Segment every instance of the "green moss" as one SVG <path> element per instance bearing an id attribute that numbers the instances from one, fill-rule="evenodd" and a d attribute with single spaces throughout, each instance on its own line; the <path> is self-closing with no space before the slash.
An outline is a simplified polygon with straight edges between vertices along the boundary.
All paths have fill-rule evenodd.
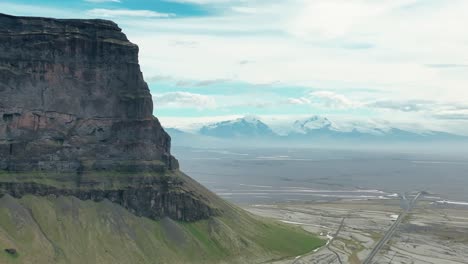
<path id="1" fill-rule="evenodd" d="M 258 235 L 256 239 L 257 242 L 264 247 L 278 254 L 282 255 L 295 256 L 304 254 L 324 245 L 324 241 L 315 237 L 301 229 L 275 223 L 271 223 L 264 226 L 257 231 Z"/>
<path id="2" fill-rule="evenodd" d="M 143 172 L 139 173 L 120 171 L 90 171 L 78 176 L 76 173 L 32 171 L 28 172 L 9 172 L 0 170 L 0 182 L 4 182 L 21 183 L 25 182 L 45 185 L 57 188 L 76 189 L 86 190 L 91 188 L 96 189 L 117 189 L 127 187 L 135 177 L 148 178 L 153 178 L 162 182 L 166 182 L 172 179 L 176 179 L 174 173 L 169 171 L 163 173 L 151 172 Z M 81 182 L 92 183 L 96 183 L 91 186 L 87 184 L 83 185 L 78 184 Z"/>
<path id="3" fill-rule="evenodd" d="M 200 247 L 204 250 L 204 254 L 207 259 L 215 260 L 223 258 L 229 256 L 229 248 L 224 248 L 218 239 L 210 236 L 208 220 L 199 221 L 194 223 L 181 223 L 191 235 L 193 239 L 195 239 Z M 192 255 L 197 254 L 194 251 Z"/>
<path id="4" fill-rule="evenodd" d="M 20 254 L 14 258 L 4 253 L 0 254 L 0 263 L 103 263 L 176 263 L 255 263 L 280 258 L 295 256 L 311 251 L 325 243 L 301 229 L 254 217 L 234 207 L 224 216 L 191 223 L 174 222 L 175 227 L 185 234 L 184 243 L 173 241 L 166 236 L 161 222 L 135 216 L 120 206 L 107 201 L 102 202 L 82 201 L 72 197 L 37 197 L 28 195 L 18 200 L 8 196 L 0 198 L 0 250 L 7 248 L 15 248 Z"/>
<path id="5" fill-rule="evenodd" d="M 256 217 L 222 200 L 194 181 L 180 172 L 150 173 L 133 173 L 101 171 L 83 173 L 81 179 L 85 182 L 100 182 L 99 186 L 91 187 L 108 189 L 128 187 L 136 177 L 147 177 L 163 186 L 179 181 L 183 189 L 202 195 L 210 206 L 222 210 L 224 215 L 193 223 L 177 222 L 171 223 L 169 227 L 162 222 L 136 216 L 120 206 L 106 200 L 102 202 L 82 201 L 72 197 L 39 197 L 28 195 L 18 200 L 6 195 L 0 199 L 0 248 L 15 248 L 21 253 L 15 261 L 0 253 L 0 263 L 149 263 L 153 264 L 158 263 L 251 263 L 301 255 L 323 245 L 324 241 L 318 239 L 313 235 L 299 228 Z M 76 174 L 32 172 L 28 173 L 8 173 L 0 171 L 0 182 L 33 182 L 60 188 L 85 189 L 90 187 L 76 185 Z M 167 234 L 172 234 L 170 228 L 174 228 L 181 235 L 183 243 Z"/>
<path id="6" fill-rule="evenodd" d="M 10 253 L 8 253 L 5 249 L 3 253 L 3 254 L 7 255 L 7 258 L 9 258 L 13 261 L 17 261 L 17 260 L 19 256 L 18 252 L 12 253 L 14 254 Z"/>

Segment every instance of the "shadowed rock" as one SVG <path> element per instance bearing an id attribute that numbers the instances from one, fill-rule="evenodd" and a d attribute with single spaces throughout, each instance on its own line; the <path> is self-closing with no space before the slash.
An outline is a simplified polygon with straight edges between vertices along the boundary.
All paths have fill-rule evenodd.
<path id="1" fill-rule="evenodd" d="M 54 19 L 15 17 L 0 14 L 0 154 L 2 158 L 1 169 L 12 171 L 51 170 L 65 171 L 126 169 L 133 170 L 152 170 L 177 169 L 177 162 L 170 154 L 170 137 L 165 133 L 157 119 L 152 115 L 153 109 L 152 99 L 147 85 L 143 79 L 138 62 L 138 47 L 130 42 L 115 23 L 102 20 L 58 20 Z M 151 163 L 147 161 L 161 161 Z"/>
<path id="2" fill-rule="evenodd" d="M 202 187 L 194 185 L 189 178 L 178 171 L 178 161 L 170 154 L 170 138 L 153 115 L 153 101 L 147 85 L 143 78 L 138 61 L 138 47 L 130 42 L 114 22 L 102 20 L 69 20 L 28 17 L 18 17 L 0 14 L 0 195 L 7 193 L 17 197 L 29 194 L 42 196 L 51 195 L 61 195 L 74 196 L 84 200 L 100 201 L 106 199 L 123 206 L 135 214 L 156 219 L 166 216 L 179 220 L 191 221 L 205 218 L 220 213 L 209 200 L 214 196 Z"/>

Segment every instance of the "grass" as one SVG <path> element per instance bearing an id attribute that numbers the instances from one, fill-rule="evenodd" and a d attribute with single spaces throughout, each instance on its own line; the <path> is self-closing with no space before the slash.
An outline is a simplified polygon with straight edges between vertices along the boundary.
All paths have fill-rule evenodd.
<path id="1" fill-rule="evenodd" d="M 96 188 L 110 189 L 131 186 L 136 177 L 146 178 L 164 187 L 171 182 L 180 187 L 172 189 L 197 194 L 204 197 L 204 203 L 223 212 L 221 216 L 195 222 L 170 222 L 156 221 L 134 215 L 122 207 L 106 200 L 101 202 L 83 201 L 73 197 L 40 197 L 28 195 L 18 200 L 7 195 L 0 199 L 0 250 L 7 248 L 15 248 L 19 254 L 16 259 L 0 253 L 0 263 L 103 263 L 172 263 L 255 263 L 301 255 L 321 246 L 326 242 L 300 228 L 256 217 L 224 201 L 190 178 L 180 172 L 150 173 L 128 173 L 104 171 L 97 171 L 85 174 L 80 178 L 86 182 L 99 182 L 98 186 L 76 186 L 76 175 L 71 174 L 34 172 L 28 173 L 14 173 L 0 172 L 0 182 L 33 182 L 59 188 L 81 189 Z"/>
<path id="2" fill-rule="evenodd" d="M 118 205 L 106 201 L 100 202 L 82 201 L 72 197 L 38 197 L 29 195 L 18 200 L 7 195 L 0 199 L 0 251 L 9 248 L 15 248 L 19 254 L 15 257 L 4 252 L 0 252 L 0 263 L 72 263 L 172 263 L 255 263 L 280 258 L 296 256 L 311 251 L 325 242 L 298 228 L 254 217 L 235 208 L 226 215 L 192 223 L 174 222 L 176 227 L 184 233 L 185 242 L 181 244 L 168 238 L 161 221 L 155 221 L 142 217 L 137 217 Z"/>
<path id="3" fill-rule="evenodd" d="M 242 227 L 230 224 L 230 220 L 219 216 L 216 220 L 218 225 L 224 226 L 221 230 L 213 231 L 212 223 L 208 220 L 201 221 L 194 223 L 182 223 L 189 232 L 202 246 L 211 260 L 233 259 L 243 254 L 247 255 L 264 256 L 265 260 L 293 257 L 304 254 L 324 245 L 324 241 L 317 238 L 313 235 L 299 228 L 285 225 L 268 220 L 253 220 L 249 226 Z M 213 233 L 218 231 L 218 235 Z M 255 230 L 251 231 L 246 232 L 246 230 Z"/>
<path id="4" fill-rule="evenodd" d="M 323 241 L 305 232 L 301 229 L 276 223 L 270 223 L 263 226 L 257 231 L 258 235 L 255 240 L 264 247 L 276 253 L 293 256 L 301 255 L 310 251 L 323 245 Z"/>
<path id="5" fill-rule="evenodd" d="M 93 188 L 94 189 L 117 189 L 126 187 L 131 183 L 131 179 L 138 177 L 145 178 L 153 178 L 162 181 L 167 181 L 174 178 L 175 174 L 173 172 L 167 171 L 163 173 L 151 172 L 143 172 L 139 173 L 116 171 L 94 171 L 86 172 L 78 177 L 77 173 L 31 171 L 29 172 L 10 172 L 0 170 L 0 182 L 6 182 L 21 183 L 25 182 L 45 185 L 58 188 L 73 189 L 80 189 L 84 190 Z M 77 184 L 80 182 L 91 183 L 96 183 L 91 186 L 87 184 Z"/>
<path id="6" fill-rule="evenodd" d="M 210 236 L 208 220 L 199 221 L 194 223 L 185 223 L 181 222 L 180 224 L 185 227 L 188 232 L 195 241 L 197 241 L 198 245 L 204 250 L 204 254 L 206 258 L 214 260 L 226 258 L 230 253 L 228 248 L 223 247 L 217 239 L 214 239 Z M 196 255 L 196 252 L 192 252 L 192 255 Z"/>

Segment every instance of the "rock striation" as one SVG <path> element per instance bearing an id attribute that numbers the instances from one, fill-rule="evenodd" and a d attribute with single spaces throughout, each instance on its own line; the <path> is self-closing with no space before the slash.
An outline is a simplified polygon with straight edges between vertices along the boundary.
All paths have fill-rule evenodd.
<path id="1" fill-rule="evenodd" d="M 18 197 L 26 194 L 41 195 L 72 195 L 82 199 L 102 200 L 106 198 L 120 204 L 139 215 L 147 216 L 155 219 L 165 216 L 187 221 L 205 218 L 216 213 L 216 209 L 211 208 L 205 195 L 186 187 L 186 177 L 178 171 L 178 162 L 170 153 L 170 138 L 153 115 L 153 105 L 152 98 L 138 63 L 138 47 L 130 41 L 114 22 L 103 20 L 84 20 L 19 17 L 0 14 L 0 183 L 1 191 Z M 174 176 L 177 180 L 167 180 Z"/>
<path id="2" fill-rule="evenodd" d="M 51 170 L 70 171 L 92 169 L 109 170 L 115 168 L 121 169 L 122 160 L 131 169 L 148 168 L 158 170 L 167 169 L 177 169 L 177 162 L 170 154 L 170 138 L 164 131 L 156 118 L 152 116 L 153 108 L 152 99 L 147 85 L 143 79 L 138 62 L 138 47 L 130 42 L 115 23 L 102 20 L 60 20 L 41 18 L 29 18 L 0 15 L 0 155 L 9 159 L 2 159 L 1 169 L 18 171 L 41 170 Z M 163 162 L 154 164 L 146 162 L 155 160 Z"/>

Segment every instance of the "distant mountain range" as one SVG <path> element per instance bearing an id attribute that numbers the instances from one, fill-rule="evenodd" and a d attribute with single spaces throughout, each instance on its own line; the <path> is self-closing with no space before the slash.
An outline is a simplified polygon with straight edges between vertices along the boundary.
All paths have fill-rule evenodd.
<path id="1" fill-rule="evenodd" d="M 238 139 L 242 139 L 242 143 L 252 144 L 250 143 L 273 145 L 277 144 L 284 145 L 290 144 L 317 145 L 323 145 L 337 143 L 364 144 L 367 143 L 403 143 L 407 142 L 414 143 L 467 140 L 468 137 L 462 136 L 440 131 L 426 130 L 416 129 L 412 130 L 399 128 L 388 124 L 379 124 L 362 122 L 340 123 L 336 123 L 325 117 L 317 116 L 312 116 L 309 118 L 293 121 L 282 134 L 274 131 L 268 124 L 256 117 L 246 117 L 218 122 L 204 125 L 197 130 L 189 132 L 180 129 L 168 128 L 166 130 L 173 138 L 173 144 L 187 146 L 202 143 L 209 146 L 211 142 L 218 144 L 227 140 L 232 141 Z"/>
<path id="2" fill-rule="evenodd" d="M 299 120 L 294 122 L 293 129 L 286 137 L 293 138 L 315 138 L 335 140 L 361 140 L 366 141 L 370 140 L 375 141 L 404 141 L 439 140 L 452 140 L 465 138 L 464 137 L 457 135 L 439 131 L 425 130 L 412 131 L 390 126 L 381 126 L 377 127 L 372 124 L 366 123 L 351 123 L 344 126 L 338 126 L 325 117 L 314 116 L 304 120 Z"/>
<path id="3" fill-rule="evenodd" d="M 221 138 L 228 138 L 251 137 L 274 137 L 278 136 L 269 126 L 257 118 L 251 117 L 238 118 L 240 119 L 224 121 L 216 123 L 203 126 L 199 131 L 200 135 L 211 136 Z"/>

